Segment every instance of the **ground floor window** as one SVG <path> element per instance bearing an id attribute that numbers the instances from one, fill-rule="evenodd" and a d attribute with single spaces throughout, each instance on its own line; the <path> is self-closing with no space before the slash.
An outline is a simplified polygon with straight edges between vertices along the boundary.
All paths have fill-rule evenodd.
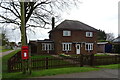
<path id="1" fill-rule="evenodd" d="M 93 50 L 93 43 L 86 43 L 85 46 L 85 50 Z"/>
<path id="2" fill-rule="evenodd" d="M 42 50 L 54 50 L 54 46 L 53 43 L 42 43 Z"/>
<path id="3" fill-rule="evenodd" d="M 71 51 L 72 43 L 62 43 L 62 50 L 65 51 Z"/>

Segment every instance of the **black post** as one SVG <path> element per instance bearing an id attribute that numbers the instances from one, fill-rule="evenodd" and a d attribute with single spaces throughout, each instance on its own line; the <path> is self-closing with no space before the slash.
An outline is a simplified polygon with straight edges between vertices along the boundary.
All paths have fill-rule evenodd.
<path id="1" fill-rule="evenodd" d="M 118 63 L 117 57 L 118 58 L 116 54 L 115 57 L 115 63 Z"/>
<path id="2" fill-rule="evenodd" d="M 90 66 L 93 66 L 94 60 L 94 54 L 91 54 L 90 59 Z"/>
<path id="3" fill-rule="evenodd" d="M 46 64 L 46 69 L 48 69 L 48 57 L 45 58 Z"/>
<path id="4" fill-rule="evenodd" d="M 81 54 L 80 57 L 80 67 L 83 67 L 83 54 Z"/>
<path id="5" fill-rule="evenodd" d="M 11 68 L 10 63 L 11 65 L 10 61 L 9 59 L 7 64 L 8 66 L 8 72 L 11 72 Z"/>
<path id="6" fill-rule="evenodd" d="M 29 74 L 33 73 L 32 72 L 31 65 L 31 45 L 29 45 L 29 60 L 28 61 L 29 65 L 28 63 L 29 67 Z"/>

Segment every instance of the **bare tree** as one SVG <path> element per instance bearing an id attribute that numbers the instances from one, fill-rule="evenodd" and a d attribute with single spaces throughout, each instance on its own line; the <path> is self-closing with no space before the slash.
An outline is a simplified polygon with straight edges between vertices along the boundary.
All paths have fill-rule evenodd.
<path id="1" fill-rule="evenodd" d="M 112 41 L 114 38 L 114 34 L 112 33 L 106 33 L 106 40 L 108 41 Z"/>
<path id="2" fill-rule="evenodd" d="M 45 27 L 47 23 L 48 24 L 51 24 L 51 17 L 53 16 L 59 18 L 60 14 L 59 15 L 59 11 L 63 11 L 69 8 L 68 7 L 70 8 L 71 5 L 75 5 L 80 1 L 76 0 L 26 0 L 26 2 L 24 2 L 24 9 L 25 15 L 24 13 L 25 22 L 26 28 L 25 26 L 25 31 L 31 27 L 34 27 L 47 28 Z M 19 0 L 17 1 L 11 0 L 8 2 L 1 1 L 0 4 L 0 23 L 5 24 L 14 24 L 15 26 L 17 25 L 17 27 L 14 28 L 16 29 L 20 29 L 21 31 L 21 12 L 20 14 L 21 2 Z"/>

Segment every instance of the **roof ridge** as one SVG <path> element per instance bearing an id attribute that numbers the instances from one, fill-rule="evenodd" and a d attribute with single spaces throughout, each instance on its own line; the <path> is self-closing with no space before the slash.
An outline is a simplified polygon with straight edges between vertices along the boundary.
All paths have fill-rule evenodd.
<path id="1" fill-rule="evenodd" d="M 78 30 L 84 30 L 93 31 L 97 31 L 97 29 L 96 29 L 93 27 L 92 27 L 89 25 L 77 20 L 70 20 L 66 19 L 59 24 L 52 30 L 50 32 L 56 29 L 65 29 Z"/>

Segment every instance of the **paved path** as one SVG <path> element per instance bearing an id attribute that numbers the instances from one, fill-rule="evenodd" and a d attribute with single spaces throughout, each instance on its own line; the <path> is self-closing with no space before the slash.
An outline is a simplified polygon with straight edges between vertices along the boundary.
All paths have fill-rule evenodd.
<path id="1" fill-rule="evenodd" d="M 0 53 L 0 57 L 4 56 L 14 51 L 15 50 L 9 50 L 11 51 L 1 52 Z"/>
<path id="2" fill-rule="evenodd" d="M 82 72 L 78 73 L 67 74 L 63 74 L 51 76 L 39 77 L 42 78 L 118 78 L 118 71 L 120 71 L 120 68 L 119 70 L 117 69 L 103 69 L 99 71 Z"/>

